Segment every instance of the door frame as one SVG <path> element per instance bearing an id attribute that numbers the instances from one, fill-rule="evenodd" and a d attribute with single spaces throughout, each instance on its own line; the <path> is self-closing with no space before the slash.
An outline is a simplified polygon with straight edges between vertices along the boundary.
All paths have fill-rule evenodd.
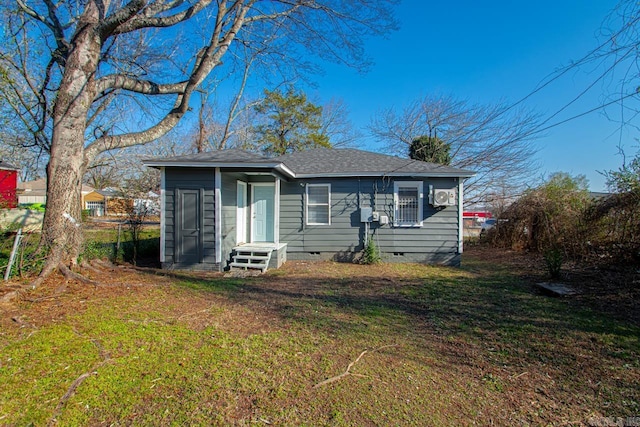
<path id="1" fill-rule="evenodd" d="M 236 244 L 247 243 L 250 239 L 248 232 L 248 215 L 250 208 L 250 204 L 248 198 L 248 185 L 246 181 L 237 180 L 236 187 L 237 194 L 236 195 Z M 240 206 L 240 197 L 241 195 L 244 202 L 244 206 Z"/>
<path id="2" fill-rule="evenodd" d="M 280 195 L 280 180 L 276 178 L 274 182 L 250 182 L 249 184 L 251 191 L 251 200 L 249 212 L 250 217 L 249 226 L 249 239 L 251 243 L 254 243 L 254 226 L 253 217 L 255 206 L 255 195 L 254 188 L 257 186 L 270 186 L 274 187 L 274 209 L 273 216 L 274 214 L 273 223 L 273 243 L 279 243 L 279 239 Z M 270 241 L 265 243 L 271 243 Z"/>

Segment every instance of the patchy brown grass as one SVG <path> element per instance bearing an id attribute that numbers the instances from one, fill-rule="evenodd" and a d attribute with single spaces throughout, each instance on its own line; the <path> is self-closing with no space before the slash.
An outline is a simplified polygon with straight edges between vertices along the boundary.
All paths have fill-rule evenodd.
<path id="1" fill-rule="evenodd" d="M 577 298 L 555 299 L 537 294 L 532 284 L 545 279 L 538 260 L 514 253 L 472 248 L 464 257 L 462 269 L 416 265 L 385 264 L 370 266 L 337 263 L 289 262 L 282 268 L 257 277 L 235 278 L 209 273 L 141 271 L 118 267 L 85 272 L 103 285 L 89 286 L 52 277 L 42 289 L 25 293 L 20 301 L 3 305 L 0 320 L 0 382 L 7 385 L 0 393 L 0 424 L 143 424 L 242 425 L 256 423 L 286 425 L 580 425 L 604 416 L 628 417 L 640 414 L 640 355 L 637 293 L 633 290 L 603 299 L 593 281 L 604 280 L 602 272 L 574 271 L 566 279 L 584 292 Z"/>

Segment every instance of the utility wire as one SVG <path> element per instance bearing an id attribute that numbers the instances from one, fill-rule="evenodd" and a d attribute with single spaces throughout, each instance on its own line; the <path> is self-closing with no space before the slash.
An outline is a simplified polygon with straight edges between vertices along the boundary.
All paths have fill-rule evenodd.
<path id="1" fill-rule="evenodd" d="M 584 112 L 552 124 L 543 128 L 535 129 L 530 132 L 529 136 L 541 133 L 553 128 L 591 113 L 602 109 L 636 95 L 639 95 L 635 92 L 626 95 L 619 98 L 598 106 Z"/>

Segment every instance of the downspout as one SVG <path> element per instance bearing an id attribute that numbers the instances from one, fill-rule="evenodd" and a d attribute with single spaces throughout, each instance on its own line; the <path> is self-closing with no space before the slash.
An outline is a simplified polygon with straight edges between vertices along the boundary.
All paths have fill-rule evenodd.
<path id="1" fill-rule="evenodd" d="M 274 243 L 279 243 L 280 223 L 280 200 L 281 184 L 281 180 L 276 177 L 275 181 L 274 196 L 275 200 L 274 201 Z"/>
<path id="2" fill-rule="evenodd" d="M 160 201 L 161 205 L 160 216 L 160 260 L 161 264 L 165 263 L 166 229 L 165 231 L 166 225 L 166 172 L 163 166 L 160 170 Z M 105 197 L 105 214 L 106 216 L 107 204 L 107 197 Z"/>
<path id="3" fill-rule="evenodd" d="M 464 228 L 463 223 L 463 179 L 460 177 L 458 177 L 458 253 L 461 254 L 463 253 Z"/>
<path id="4" fill-rule="evenodd" d="M 220 265 L 222 261 L 222 245 L 221 224 L 222 220 L 221 193 L 221 175 L 220 168 L 216 166 L 214 176 L 214 187 L 215 191 L 214 196 L 214 204 L 215 202 L 214 211 L 215 247 L 215 262 Z"/>

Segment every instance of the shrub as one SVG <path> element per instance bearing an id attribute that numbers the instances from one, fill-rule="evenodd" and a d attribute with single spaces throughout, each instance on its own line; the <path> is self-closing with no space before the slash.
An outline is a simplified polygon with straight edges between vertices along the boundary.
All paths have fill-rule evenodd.
<path id="1" fill-rule="evenodd" d="M 20 207 L 26 209 L 40 212 L 44 212 L 45 210 L 45 205 L 41 203 L 32 203 L 30 204 L 21 204 Z"/>
<path id="2" fill-rule="evenodd" d="M 362 258 L 362 263 L 367 265 L 376 264 L 381 262 L 381 258 L 379 250 L 373 238 L 369 238 L 368 242 L 364 249 L 363 257 Z"/>
<path id="3" fill-rule="evenodd" d="M 556 248 L 552 248 L 545 251 L 543 257 L 547 267 L 548 272 L 552 278 L 556 279 L 560 277 L 561 269 L 563 262 L 563 255 L 560 249 Z"/>

